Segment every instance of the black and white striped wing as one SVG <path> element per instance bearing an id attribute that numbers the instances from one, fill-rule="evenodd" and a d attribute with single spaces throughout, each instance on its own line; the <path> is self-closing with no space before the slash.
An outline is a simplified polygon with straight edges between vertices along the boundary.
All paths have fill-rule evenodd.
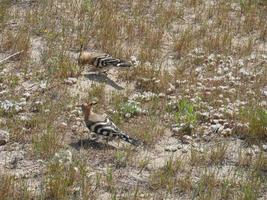
<path id="1" fill-rule="evenodd" d="M 91 124 L 89 127 L 90 130 L 95 133 L 101 135 L 109 137 L 115 137 L 119 131 L 119 130 L 115 125 L 110 119 L 106 118 L 105 121 L 103 121 L 92 123 Z"/>
<path id="2" fill-rule="evenodd" d="M 107 54 L 99 56 L 97 56 L 93 62 L 93 64 L 94 66 L 102 68 L 103 67 L 109 66 L 122 67 L 130 67 L 131 65 L 131 64 L 119 59 L 116 59 L 111 56 Z"/>
<path id="3" fill-rule="evenodd" d="M 111 138 L 119 138 L 125 141 L 137 146 L 141 144 L 141 142 L 140 141 L 133 138 L 132 138 L 125 133 L 119 130 L 118 128 L 110 119 L 106 118 L 105 121 L 93 122 L 88 123 L 88 128 L 93 132 L 100 135 Z"/>

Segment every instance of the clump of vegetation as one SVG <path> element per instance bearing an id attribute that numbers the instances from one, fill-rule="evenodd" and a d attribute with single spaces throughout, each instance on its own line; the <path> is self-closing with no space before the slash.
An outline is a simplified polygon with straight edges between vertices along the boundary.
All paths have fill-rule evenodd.
<path id="1" fill-rule="evenodd" d="M 222 164 L 226 156 L 227 150 L 227 144 L 225 143 L 218 143 L 220 144 L 215 144 L 217 145 L 213 148 L 211 150 L 209 154 L 209 159 L 207 160 L 209 160 L 211 164 L 216 164 L 214 165 Z"/>
<path id="2" fill-rule="evenodd" d="M 51 128 L 49 128 L 41 134 L 33 137 L 32 142 L 34 151 L 37 156 L 43 158 L 49 158 L 54 155 L 55 152 L 60 148 L 61 144 L 60 144 L 61 139 L 60 135 Z"/>
<path id="3" fill-rule="evenodd" d="M 136 102 L 125 102 L 127 103 L 123 103 L 117 106 L 119 107 L 117 109 L 121 116 L 129 118 L 139 113 L 141 109 L 137 104 Z"/>
<path id="4" fill-rule="evenodd" d="M 86 101 L 97 101 L 97 103 L 100 103 L 95 105 L 98 109 L 101 105 L 105 104 L 106 99 L 105 88 L 104 84 L 93 84 L 90 88 L 88 92 L 88 94 L 85 100 Z"/>
<path id="5" fill-rule="evenodd" d="M 170 158 L 167 162 L 165 166 L 154 172 L 151 176 L 151 184 L 152 188 L 156 190 L 161 189 L 166 189 L 169 193 L 173 192 L 174 188 L 176 187 L 177 175 L 182 166 L 182 163 L 179 159 L 175 160 L 172 158 Z"/>
<path id="6" fill-rule="evenodd" d="M 267 110 L 263 108 L 258 107 L 254 108 L 249 108 L 251 107 L 242 110 L 240 115 L 241 121 L 245 122 L 243 123 L 248 123 L 248 129 L 243 132 L 238 132 L 238 130 L 236 130 L 238 134 L 244 137 L 248 143 L 260 143 L 267 140 Z"/>
<path id="7" fill-rule="evenodd" d="M 193 127 L 196 124 L 197 120 L 196 110 L 195 105 L 191 103 L 187 100 L 183 99 L 184 100 L 179 101 L 177 106 L 178 108 L 178 110 L 175 115 L 176 121 L 176 122 L 180 124 L 184 123 L 188 126 L 192 125 Z"/>
<path id="8" fill-rule="evenodd" d="M 28 186 L 26 183 L 26 182 L 19 180 L 19 181 L 15 179 L 16 178 L 9 175 L 5 174 L 4 175 L 1 171 L 0 176 L 1 183 L 0 186 L 0 195 L 2 199 L 30 199 L 34 196 L 33 195 L 30 191 L 27 190 Z"/>
<path id="9" fill-rule="evenodd" d="M 89 173 L 89 169 L 87 167 L 85 162 L 81 159 L 77 160 L 76 159 L 72 162 L 68 163 L 57 160 L 51 161 L 47 167 L 47 172 L 43 184 L 44 188 L 40 198 L 56 199 L 77 198 L 95 199 L 94 192 L 95 186 L 92 182 L 92 178 L 87 176 L 87 173 Z"/>

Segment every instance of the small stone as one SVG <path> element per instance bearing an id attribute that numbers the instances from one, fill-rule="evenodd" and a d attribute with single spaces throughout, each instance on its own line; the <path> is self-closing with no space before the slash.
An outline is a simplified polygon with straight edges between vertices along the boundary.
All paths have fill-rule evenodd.
<path id="1" fill-rule="evenodd" d="M 189 151 L 186 149 L 182 149 L 181 152 L 183 153 L 187 153 Z"/>
<path id="2" fill-rule="evenodd" d="M 250 74 L 246 69 L 242 68 L 239 70 L 239 73 L 243 76 L 249 76 Z"/>
<path id="3" fill-rule="evenodd" d="M 261 106 L 267 106 L 267 102 L 266 101 L 262 101 L 258 104 Z M 267 94 L 266 95 L 267 97 Z"/>
<path id="4" fill-rule="evenodd" d="M 174 127 L 171 129 L 174 134 L 178 134 L 181 133 L 182 129 L 182 127 Z"/>
<path id="5" fill-rule="evenodd" d="M 260 153 L 260 149 L 259 146 L 255 145 L 252 145 L 253 149 L 255 153 L 256 154 Z"/>
<path id="6" fill-rule="evenodd" d="M 262 145 L 262 149 L 266 152 L 267 152 L 267 144 L 263 144 L 265 145 Z"/>
<path id="7" fill-rule="evenodd" d="M 25 122 L 30 120 L 30 117 L 26 115 L 20 115 L 19 118 L 20 120 Z"/>
<path id="8" fill-rule="evenodd" d="M 0 130 L 0 146 L 3 145 L 5 145 L 9 140 L 9 132 L 8 132 L 4 130 Z"/>
<path id="9" fill-rule="evenodd" d="M 232 129 L 228 128 L 227 128 L 223 130 L 222 133 L 223 136 L 230 136 L 232 131 Z"/>
<path id="10" fill-rule="evenodd" d="M 46 89 L 47 85 L 47 81 L 41 81 L 40 86 L 41 89 Z"/>
<path id="11" fill-rule="evenodd" d="M 67 83 L 65 84 L 72 85 L 77 83 L 77 78 L 70 77 L 63 82 Z"/>
<path id="12" fill-rule="evenodd" d="M 29 92 L 25 92 L 23 95 L 24 99 L 25 97 L 27 101 L 31 95 Z"/>
<path id="13" fill-rule="evenodd" d="M 8 90 L 2 90 L 1 92 L 0 90 L 0 95 L 4 95 L 8 93 Z"/>
<path id="14" fill-rule="evenodd" d="M 248 148 L 246 152 L 246 155 L 251 156 L 253 156 L 254 153 L 252 148 Z"/>
<path id="15" fill-rule="evenodd" d="M 172 152 L 174 152 L 178 150 L 178 149 L 177 145 L 172 145 L 165 147 L 165 151 Z"/>
<path id="16" fill-rule="evenodd" d="M 223 126 L 220 124 L 213 124 L 215 125 L 211 125 L 210 128 L 211 131 L 216 133 L 220 132 Z"/>
<path id="17" fill-rule="evenodd" d="M 125 118 L 130 118 L 132 116 L 131 113 L 126 113 L 125 116 Z"/>
<path id="18" fill-rule="evenodd" d="M 184 135 L 182 138 L 182 142 L 185 144 L 190 144 L 192 141 L 192 137 L 188 135 Z"/>
<path id="19" fill-rule="evenodd" d="M 164 98 L 166 95 L 163 93 L 159 93 L 159 95 L 157 95 L 161 98 Z"/>
<path id="20" fill-rule="evenodd" d="M 175 86 L 171 84 L 169 84 L 169 88 L 167 90 L 168 95 L 169 94 L 174 92 L 175 90 Z"/>
<path id="21" fill-rule="evenodd" d="M 74 132 L 78 130 L 78 126 L 77 125 L 73 125 L 71 128 L 72 131 Z"/>
<path id="22" fill-rule="evenodd" d="M 229 70 L 229 68 L 228 67 L 224 67 L 223 70 L 224 72 L 228 72 Z"/>

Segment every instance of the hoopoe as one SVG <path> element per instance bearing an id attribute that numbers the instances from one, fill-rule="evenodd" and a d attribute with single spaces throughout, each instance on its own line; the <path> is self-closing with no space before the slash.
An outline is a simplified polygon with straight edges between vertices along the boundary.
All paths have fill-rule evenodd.
<path id="1" fill-rule="evenodd" d="M 133 138 L 132 138 L 118 128 L 107 116 L 95 113 L 92 110 L 92 106 L 96 103 L 92 103 L 86 104 L 86 103 L 81 105 L 83 114 L 84 116 L 84 120 L 88 129 L 92 132 L 105 137 L 109 140 L 116 139 L 114 138 L 119 138 L 133 145 L 137 146 L 142 144 L 142 142 Z"/>
<path id="2" fill-rule="evenodd" d="M 97 53 L 95 52 L 81 51 L 79 56 L 78 59 L 78 64 L 81 65 L 90 65 L 94 68 L 91 68 L 95 71 L 101 72 L 105 72 L 111 68 L 112 67 L 117 67 L 128 68 L 134 65 L 135 65 L 135 60 L 127 61 L 121 59 L 113 58 L 111 55 L 107 54 Z"/>

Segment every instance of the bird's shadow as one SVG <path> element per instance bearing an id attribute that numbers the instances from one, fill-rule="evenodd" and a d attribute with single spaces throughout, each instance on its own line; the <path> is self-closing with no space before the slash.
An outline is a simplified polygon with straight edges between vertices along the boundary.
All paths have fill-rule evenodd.
<path id="1" fill-rule="evenodd" d="M 95 141 L 96 140 L 86 139 L 82 139 L 77 142 L 72 142 L 74 143 L 68 144 L 77 150 L 84 149 L 89 149 L 106 150 L 112 150 L 116 149 L 116 148 L 108 144 L 103 143 Z"/>
<path id="2" fill-rule="evenodd" d="M 91 73 L 83 75 L 89 79 L 89 80 L 101 83 L 105 83 L 109 85 L 118 90 L 120 90 L 124 89 L 123 87 L 119 85 L 114 81 L 107 76 L 108 75 L 102 74 L 94 73 Z"/>

